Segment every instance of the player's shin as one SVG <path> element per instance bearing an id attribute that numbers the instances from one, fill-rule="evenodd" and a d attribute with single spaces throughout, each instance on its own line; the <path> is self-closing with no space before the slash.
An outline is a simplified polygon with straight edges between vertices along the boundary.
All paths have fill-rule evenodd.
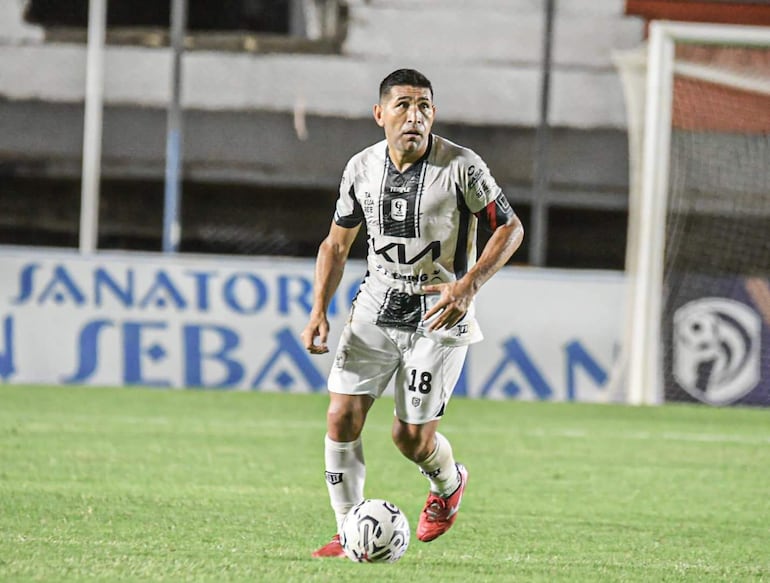
<path id="1" fill-rule="evenodd" d="M 450 495 L 457 489 L 460 484 L 460 477 L 456 465 L 451 445 L 447 439 L 441 434 L 436 432 L 435 436 L 436 440 L 436 446 L 433 452 L 422 462 L 418 465 L 422 474 L 426 476 L 430 482 L 430 490 L 439 495 L 445 497 Z"/>
<path id="2" fill-rule="evenodd" d="M 326 435 L 325 440 L 325 474 L 331 505 L 334 511 L 337 523 L 337 532 L 339 532 L 343 519 L 351 508 L 364 499 L 365 466 L 362 442 L 360 437 L 352 442 L 335 442 Z"/>

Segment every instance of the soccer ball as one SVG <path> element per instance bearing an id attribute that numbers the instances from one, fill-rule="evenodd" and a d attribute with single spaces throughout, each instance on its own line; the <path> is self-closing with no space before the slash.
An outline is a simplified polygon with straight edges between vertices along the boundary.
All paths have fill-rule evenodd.
<path id="1" fill-rule="evenodd" d="M 350 510 L 343 521 L 340 535 L 341 543 L 347 557 L 353 561 L 374 563 L 385 562 L 391 563 L 400 559 L 405 552 L 410 541 L 410 528 L 406 517 L 398 507 L 392 503 L 381 499 L 365 499 Z"/>

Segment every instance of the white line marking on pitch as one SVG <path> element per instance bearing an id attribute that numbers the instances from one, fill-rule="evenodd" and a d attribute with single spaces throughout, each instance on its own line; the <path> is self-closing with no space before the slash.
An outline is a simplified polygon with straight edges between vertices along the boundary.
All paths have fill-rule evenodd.
<path id="1" fill-rule="evenodd" d="M 528 437 L 587 439 L 613 439 L 713 443 L 726 443 L 756 445 L 770 445 L 770 435 L 751 435 L 708 433 L 665 432 L 657 433 L 645 431 L 628 432 L 592 431 L 576 428 L 554 429 L 555 430 L 481 427 L 468 427 L 454 425 L 450 422 L 442 425 L 445 431 L 461 434 L 500 434 L 519 435 Z M 323 430 L 325 424 L 323 419 L 290 421 L 267 419 L 256 419 L 245 421 L 238 421 L 227 419 L 216 419 L 205 422 L 193 429 L 189 427 L 182 428 L 184 423 L 161 416 L 121 416 L 106 416 L 110 423 L 142 427 L 167 427 L 175 431 L 190 431 L 194 433 L 202 433 L 214 430 L 223 430 L 228 433 L 245 431 L 315 429 Z M 93 425 L 97 417 L 90 415 L 67 416 L 66 421 L 59 421 L 56 414 L 50 414 L 51 420 L 40 418 L 28 421 L 21 425 L 38 432 L 52 430 L 68 432 L 102 432 L 101 428 Z M 389 424 L 369 423 L 366 431 L 389 431 Z M 83 422 L 87 427 L 73 425 L 73 422 Z"/>

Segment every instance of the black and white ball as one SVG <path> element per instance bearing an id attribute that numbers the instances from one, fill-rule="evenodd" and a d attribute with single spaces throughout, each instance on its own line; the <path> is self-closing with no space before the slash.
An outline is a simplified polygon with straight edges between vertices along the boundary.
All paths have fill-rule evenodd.
<path id="1" fill-rule="evenodd" d="M 398 507 L 389 501 L 378 499 L 366 499 L 352 508 L 344 519 L 340 533 L 341 543 L 347 557 L 353 561 L 374 563 L 385 562 L 395 562 L 403 556 L 410 542 L 410 528 L 406 517 Z"/>

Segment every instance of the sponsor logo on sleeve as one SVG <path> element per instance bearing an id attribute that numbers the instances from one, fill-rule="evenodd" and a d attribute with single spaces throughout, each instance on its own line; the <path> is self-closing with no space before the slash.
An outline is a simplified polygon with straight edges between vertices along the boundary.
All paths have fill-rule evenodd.
<path id="1" fill-rule="evenodd" d="M 468 189 L 474 191 L 476 198 L 481 199 L 488 195 L 490 191 L 490 188 L 485 179 L 485 173 L 483 168 L 472 165 L 468 169 Z"/>

